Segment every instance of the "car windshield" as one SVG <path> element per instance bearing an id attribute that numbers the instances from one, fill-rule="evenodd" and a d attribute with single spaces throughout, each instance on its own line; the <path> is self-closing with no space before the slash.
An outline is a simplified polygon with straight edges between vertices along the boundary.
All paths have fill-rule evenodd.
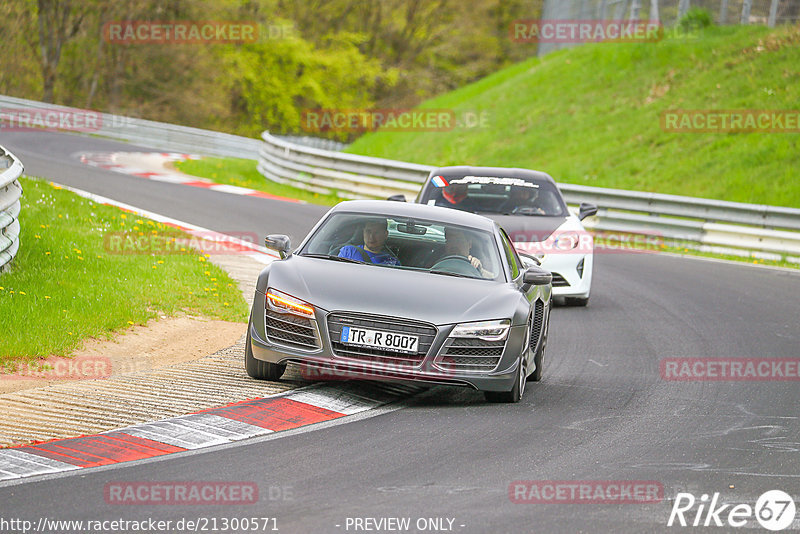
<path id="1" fill-rule="evenodd" d="M 566 216 L 566 208 L 560 193 L 553 183 L 543 180 L 504 177 L 452 176 L 445 177 L 435 176 L 431 180 L 423 193 L 421 203 L 458 209 L 473 212 L 528 216 Z"/>
<path id="2" fill-rule="evenodd" d="M 424 271 L 436 275 L 505 281 L 505 275 L 494 235 L 490 232 L 437 221 L 344 212 L 333 214 L 324 221 L 298 253 L 298 255 L 333 261 L 355 262 L 387 268 Z"/>

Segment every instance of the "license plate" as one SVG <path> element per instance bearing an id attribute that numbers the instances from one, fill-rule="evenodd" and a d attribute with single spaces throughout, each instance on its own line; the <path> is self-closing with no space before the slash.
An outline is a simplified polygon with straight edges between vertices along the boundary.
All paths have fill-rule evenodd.
<path id="1" fill-rule="evenodd" d="M 408 353 L 416 353 L 418 348 L 418 336 L 409 335 L 389 332 L 372 330 L 345 326 L 342 330 L 340 341 L 346 344 L 358 346 L 379 348 L 390 351 Z"/>

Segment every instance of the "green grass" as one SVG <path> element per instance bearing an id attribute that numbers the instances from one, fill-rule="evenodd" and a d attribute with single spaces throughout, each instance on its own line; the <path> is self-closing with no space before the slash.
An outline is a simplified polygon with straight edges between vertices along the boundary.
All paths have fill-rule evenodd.
<path id="1" fill-rule="evenodd" d="M 24 188 L 21 217 L 21 246 L 10 270 L 0 275 L 0 365 L 8 366 L 14 361 L 28 361 L 51 355 L 68 355 L 88 338 L 108 338 L 132 325 L 141 325 L 158 316 L 187 314 L 238 322 L 247 321 L 248 309 L 237 285 L 224 271 L 210 263 L 205 256 L 191 249 L 183 253 L 162 255 L 144 254 L 117 254 L 108 250 L 108 235 L 175 235 L 177 230 L 109 206 L 101 205 L 38 179 L 22 178 L 21 182 Z"/>
<path id="2" fill-rule="evenodd" d="M 796 179 L 800 162 L 800 133 L 665 133 L 659 123 L 662 111 L 676 109 L 726 109 L 799 110 L 800 97 L 800 27 L 768 28 L 733 26 L 706 28 L 692 36 L 669 38 L 657 43 L 583 45 L 519 63 L 472 84 L 425 102 L 421 107 L 454 109 L 456 116 L 485 113 L 488 120 L 486 127 L 460 128 L 447 132 L 374 132 L 360 138 L 348 148 L 348 152 L 434 165 L 459 164 L 513 166 L 547 171 L 559 182 L 786 206 L 800 206 L 800 180 Z"/>
<path id="3" fill-rule="evenodd" d="M 311 203 L 332 206 L 343 200 L 335 195 L 324 195 L 274 182 L 268 180 L 257 171 L 257 162 L 253 160 L 234 158 L 219 158 L 208 157 L 198 160 L 187 160 L 175 163 L 175 167 L 182 172 L 191 175 L 210 179 L 217 183 L 238 186 L 258 190 L 274 195 L 305 201 Z"/>

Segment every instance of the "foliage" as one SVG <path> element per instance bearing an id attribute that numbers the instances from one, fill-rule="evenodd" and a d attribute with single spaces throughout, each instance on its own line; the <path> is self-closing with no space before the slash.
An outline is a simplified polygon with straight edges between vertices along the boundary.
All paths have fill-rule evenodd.
<path id="1" fill-rule="evenodd" d="M 800 165 L 800 133 L 667 133 L 661 127 L 661 112 L 678 109 L 757 110 L 796 110 L 800 97 L 800 28 L 736 27 L 711 27 L 687 37 L 668 39 L 658 43 L 597 44 L 581 46 L 523 62 L 459 89 L 423 103 L 426 108 L 452 108 L 459 114 L 468 111 L 488 114 L 488 126 L 444 132 L 379 132 L 363 136 L 348 148 L 348 152 L 434 165 L 468 164 L 520 167 L 544 170 L 561 182 L 797 207 L 800 203 L 800 183 L 795 174 Z"/>
<path id="2" fill-rule="evenodd" d="M 680 20 L 678 24 L 683 31 L 688 32 L 709 27 L 713 24 L 713 17 L 710 11 L 700 8 L 690 8 Z"/>
<path id="3" fill-rule="evenodd" d="M 283 133 L 303 133 L 300 120 L 304 109 L 333 108 L 411 107 L 426 98 L 476 79 L 536 51 L 534 46 L 510 43 L 507 28 L 514 18 L 536 18 L 542 0 L 126 0 L 7 0 L 0 5 L 0 93 L 138 117 L 253 136 L 266 129 Z M 228 44 L 114 43 L 103 34 L 108 24 L 122 21 L 240 21 L 259 25 L 257 42 Z M 327 135 L 345 140 L 354 136 L 332 132 Z"/>

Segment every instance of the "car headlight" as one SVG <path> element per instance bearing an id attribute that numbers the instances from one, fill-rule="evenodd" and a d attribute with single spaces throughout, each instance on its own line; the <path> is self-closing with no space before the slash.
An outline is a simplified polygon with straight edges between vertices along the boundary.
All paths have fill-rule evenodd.
<path id="1" fill-rule="evenodd" d="M 558 236 L 555 241 L 554 244 L 557 249 L 564 251 L 573 249 L 577 247 L 579 243 L 578 235 L 569 231 L 568 233 L 563 233 Z"/>
<path id="2" fill-rule="evenodd" d="M 499 341 L 505 339 L 510 328 L 511 321 L 507 319 L 502 320 L 482 321 L 478 322 L 462 323 L 455 326 L 449 337 L 470 338 L 475 338 L 487 341 Z"/>
<path id="3" fill-rule="evenodd" d="M 274 289 L 268 289 L 266 296 L 266 300 L 268 308 L 278 312 L 289 313 L 300 316 L 314 318 L 314 308 L 311 304 Z"/>

